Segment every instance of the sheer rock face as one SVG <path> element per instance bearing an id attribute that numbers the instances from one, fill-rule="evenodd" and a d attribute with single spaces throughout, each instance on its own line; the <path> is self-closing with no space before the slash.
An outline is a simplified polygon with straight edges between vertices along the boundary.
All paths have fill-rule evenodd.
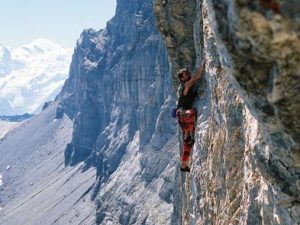
<path id="1" fill-rule="evenodd" d="M 106 29 L 100 31 L 86 30 L 82 33 L 74 53 L 70 71 L 70 76 L 57 100 L 61 101 L 56 115 L 60 115 L 64 112 L 74 119 L 74 129 L 72 141 L 65 150 L 65 164 L 74 165 L 81 161 L 85 161 L 85 168 L 94 165 L 97 169 L 97 180 L 93 188 L 93 196 L 97 205 L 97 224 L 170 224 L 173 210 L 174 167 L 178 154 L 174 154 L 175 144 L 176 122 L 170 118 L 171 108 L 174 104 L 170 70 L 166 47 L 156 27 L 152 1 L 148 0 L 144 1 L 136 0 L 132 1 L 117 1 L 116 15 L 107 24 Z"/>
<path id="2" fill-rule="evenodd" d="M 201 82 L 200 96 L 196 104 L 198 111 L 196 142 L 193 150 L 191 174 L 182 180 L 182 219 L 185 224 L 213 224 L 297 224 L 300 220 L 299 187 L 300 177 L 300 146 L 300 121 L 297 116 L 300 112 L 299 92 L 300 76 L 299 3 L 295 1 L 281 2 L 275 6 L 266 4 L 267 1 L 228 1 L 224 0 L 172 1 L 155 0 L 154 4 L 158 27 L 165 38 L 172 64 L 174 80 L 178 68 L 188 64 L 193 71 L 204 57 L 206 64 L 206 73 Z M 178 84 L 174 81 L 175 89 Z"/>

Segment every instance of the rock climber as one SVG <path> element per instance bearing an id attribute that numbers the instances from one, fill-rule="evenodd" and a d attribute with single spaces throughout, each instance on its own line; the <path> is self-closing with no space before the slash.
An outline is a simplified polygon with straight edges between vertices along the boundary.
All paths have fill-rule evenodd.
<path id="1" fill-rule="evenodd" d="M 205 69 L 205 61 L 202 64 L 192 77 L 191 74 L 186 68 L 182 69 L 178 72 L 178 77 L 180 81 L 180 84 L 177 91 L 177 95 L 178 99 L 177 103 L 176 114 L 177 119 L 182 131 L 183 139 L 183 149 L 182 153 L 181 160 L 180 170 L 186 172 L 190 172 L 190 169 L 188 165 L 189 156 L 194 143 L 194 136 L 196 116 L 196 109 L 193 108 L 193 104 L 196 96 L 196 92 L 194 88 L 196 81 L 200 79 L 204 73 Z"/>

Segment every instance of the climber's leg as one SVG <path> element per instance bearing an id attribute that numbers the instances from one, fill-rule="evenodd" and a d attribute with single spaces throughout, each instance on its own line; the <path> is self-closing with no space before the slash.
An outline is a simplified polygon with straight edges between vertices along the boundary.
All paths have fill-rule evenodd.
<path id="1" fill-rule="evenodd" d="M 182 130 L 183 136 L 183 147 L 181 159 L 181 165 L 180 167 L 182 171 L 187 171 L 189 172 L 188 162 L 190 155 L 194 142 L 194 135 L 195 127 L 196 111 L 193 109 L 189 110 L 185 110 L 184 113 L 182 110 L 181 112 L 177 114 L 178 120 L 179 123 Z"/>
<path id="2" fill-rule="evenodd" d="M 184 168 L 188 166 L 188 162 L 192 146 L 186 142 L 184 142 L 183 145 L 183 153 L 181 159 L 181 167 Z"/>
<path id="3" fill-rule="evenodd" d="M 189 171 L 188 162 L 192 148 L 194 143 L 194 139 L 195 123 L 196 115 L 195 110 L 187 110 L 186 113 L 184 122 L 183 137 L 183 153 L 181 159 L 181 168 L 185 168 L 188 169 L 183 171 Z"/>

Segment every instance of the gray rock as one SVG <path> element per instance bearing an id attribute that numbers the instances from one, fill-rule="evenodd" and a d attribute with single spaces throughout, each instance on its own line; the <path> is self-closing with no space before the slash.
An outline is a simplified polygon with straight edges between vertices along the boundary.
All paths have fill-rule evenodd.
<path id="1" fill-rule="evenodd" d="M 67 143 L 71 140 L 72 130 L 72 122 L 65 116 L 59 120 L 55 118 L 55 114 L 57 103 L 52 103 L 43 112 L 36 116 L 19 124 L 18 128 L 7 133 L 7 138 L 0 143 L 0 172 L 3 177 L 3 184 L 0 188 L 0 224 L 11 225 L 22 224 L 27 225 L 50 224 L 95 224 L 96 205 L 91 200 L 90 196 L 91 188 L 95 180 L 96 172 L 93 168 L 82 173 L 80 172 L 82 164 L 79 164 L 75 167 L 65 167 L 63 162 L 64 160 L 64 150 Z"/>
<path id="2" fill-rule="evenodd" d="M 169 62 L 166 47 L 156 27 L 151 0 L 141 1 L 136 0 L 128 2 L 119 1 L 117 5 L 116 14 L 107 24 L 106 28 L 100 31 L 88 30 L 83 31 L 75 49 L 70 70 L 70 76 L 57 99 L 60 103 L 57 114 L 66 113 L 74 122 L 74 129 L 72 139 L 65 151 L 65 164 L 73 166 L 83 161 L 85 170 L 92 166 L 97 168 L 97 180 L 94 187 L 93 197 L 97 203 L 97 224 L 170 224 L 173 211 L 173 198 L 175 185 L 174 176 L 175 172 L 174 167 L 179 155 L 175 147 L 176 121 L 171 118 L 171 108 L 175 106 L 175 102 L 172 96 L 173 92 Z"/>

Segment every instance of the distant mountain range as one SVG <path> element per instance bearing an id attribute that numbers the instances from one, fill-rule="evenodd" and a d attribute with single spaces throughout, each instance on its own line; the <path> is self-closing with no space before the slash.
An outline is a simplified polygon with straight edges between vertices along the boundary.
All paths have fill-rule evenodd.
<path id="1" fill-rule="evenodd" d="M 67 77 L 73 49 L 66 49 L 57 44 L 45 39 L 40 38 L 27 45 L 22 46 L 18 48 L 12 48 L 0 44 L 0 115 L 14 115 L 28 113 L 36 113 L 40 111 L 45 101 L 53 100 L 59 92 Z"/>
<path id="2" fill-rule="evenodd" d="M 20 122 L 24 120 L 28 119 L 34 116 L 35 115 L 31 114 L 25 113 L 26 114 L 19 115 L 5 116 L 1 116 L 0 114 L 0 119 L 1 121 L 14 122 Z"/>

